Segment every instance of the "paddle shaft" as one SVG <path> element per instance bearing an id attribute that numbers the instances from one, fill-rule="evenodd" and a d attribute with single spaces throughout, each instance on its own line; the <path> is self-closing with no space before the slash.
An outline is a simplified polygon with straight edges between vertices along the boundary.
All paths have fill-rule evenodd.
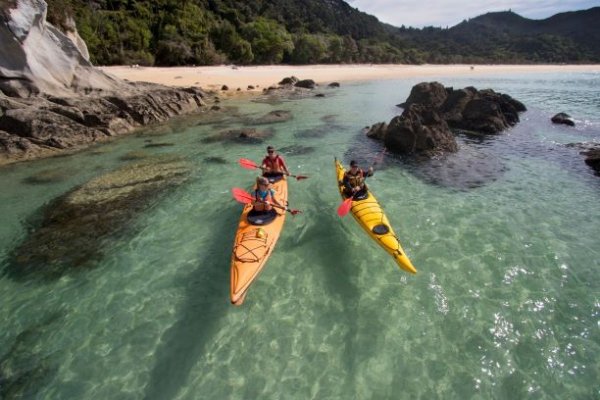
<path id="1" fill-rule="evenodd" d="M 250 204 L 254 201 L 259 202 L 265 204 L 269 204 L 273 207 L 281 209 L 289 212 L 293 215 L 301 212 L 301 211 L 293 209 L 270 202 L 264 201 L 265 200 L 256 199 L 248 193 L 241 190 L 234 192 L 234 198 L 237 200 L 242 202 L 246 204 Z"/>

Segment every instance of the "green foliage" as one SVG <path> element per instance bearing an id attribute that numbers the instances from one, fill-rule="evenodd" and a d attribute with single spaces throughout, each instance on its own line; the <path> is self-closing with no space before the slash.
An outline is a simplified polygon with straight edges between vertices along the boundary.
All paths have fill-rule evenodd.
<path id="1" fill-rule="evenodd" d="M 284 27 L 277 23 L 276 21 L 261 17 L 243 27 L 243 36 L 248 40 L 252 47 L 252 51 L 254 55 L 254 60 L 260 64 L 275 64 L 279 63 L 283 60 L 284 54 L 292 51 L 294 47 L 291 36 Z"/>
<path id="2" fill-rule="evenodd" d="M 67 16 L 74 15 L 78 31 L 87 44 L 92 62 L 96 64 L 207 65 L 229 62 L 241 64 L 269 64 L 285 62 L 301 64 L 322 63 L 475 63 L 600 62 L 600 32 L 596 21 L 600 19 L 600 7 L 585 11 L 561 14 L 542 21 L 529 20 L 512 13 L 491 13 L 463 22 L 452 28 L 397 28 L 380 23 L 375 17 L 360 12 L 341 0 L 90 0 L 48 0 L 48 19 L 63 30 L 69 30 Z"/>
<path id="3" fill-rule="evenodd" d="M 328 47 L 326 40 L 321 35 L 301 34 L 294 39 L 294 49 L 290 58 L 291 62 L 297 64 L 306 64 L 322 62 L 326 59 Z"/>

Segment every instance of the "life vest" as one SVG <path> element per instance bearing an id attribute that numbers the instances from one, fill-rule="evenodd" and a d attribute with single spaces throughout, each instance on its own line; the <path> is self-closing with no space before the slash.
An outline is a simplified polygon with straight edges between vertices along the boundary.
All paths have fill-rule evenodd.
<path id="1" fill-rule="evenodd" d="M 345 175 L 349 182 L 352 188 L 357 187 L 357 186 L 362 188 L 364 184 L 365 179 L 363 170 L 359 168 L 357 171 L 356 175 L 351 174 L 351 171 L 346 171 Z"/>
<path id="2" fill-rule="evenodd" d="M 275 193 L 273 189 L 268 189 L 265 191 L 261 191 L 260 189 L 256 189 L 254 195 L 255 193 L 255 197 L 256 201 L 258 201 L 263 202 L 268 201 L 268 197 L 270 197 L 270 201 L 273 201 Z"/>
<path id="3" fill-rule="evenodd" d="M 262 164 L 263 165 L 264 165 L 272 171 L 270 172 L 284 172 L 284 161 L 278 154 L 274 159 L 272 159 L 268 156 L 263 159 Z"/>

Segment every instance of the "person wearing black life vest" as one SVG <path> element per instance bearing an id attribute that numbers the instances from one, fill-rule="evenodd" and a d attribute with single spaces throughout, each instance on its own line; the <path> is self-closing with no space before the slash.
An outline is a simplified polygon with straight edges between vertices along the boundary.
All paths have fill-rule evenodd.
<path id="1" fill-rule="evenodd" d="M 365 183 L 365 178 L 369 177 L 373 175 L 373 167 L 369 167 L 369 168 L 366 172 L 359 168 L 358 164 L 354 159 L 350 163 L 350 169 L 346 171 L 344 175 L 343 182 L 345 187 L 344 191 L 346 196 L 348 197 L 352 196 L 356 198 L 360 198 L 365 196 L 367 192 L 368 188 Z"/>
<path id="2" fill-rule="evenodd" d="M 271 178 L 272 177 L 279 177 L 283 175 L 288 175 L 289 177 L 290 173 L 285 162 L 281 156 L 277 154 L 272 146 L 267 146 L 267 156 L 263 159 L 261 167 L 263 171 L 263 176 Z"/>

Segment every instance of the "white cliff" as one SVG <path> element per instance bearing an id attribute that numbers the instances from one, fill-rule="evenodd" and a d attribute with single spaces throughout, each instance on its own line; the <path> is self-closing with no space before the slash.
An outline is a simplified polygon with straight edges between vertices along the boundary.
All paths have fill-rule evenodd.
<path id="1" fill-rule="evenodd" d="M 87 48 L 75 30 L 67 36 L 59 30 L 46 21 L 47 5 L 44 0 L 18 0 L 11 5 L 5 5 L 0 14 L 0 90 L 10 97 L 26 97 L 41 93 L 61 96 L 98 90 L 114 90 L 125 83 L 93 67 L 88 60 Z M 79 42 L 74 43 L 73 38 Z"/>

